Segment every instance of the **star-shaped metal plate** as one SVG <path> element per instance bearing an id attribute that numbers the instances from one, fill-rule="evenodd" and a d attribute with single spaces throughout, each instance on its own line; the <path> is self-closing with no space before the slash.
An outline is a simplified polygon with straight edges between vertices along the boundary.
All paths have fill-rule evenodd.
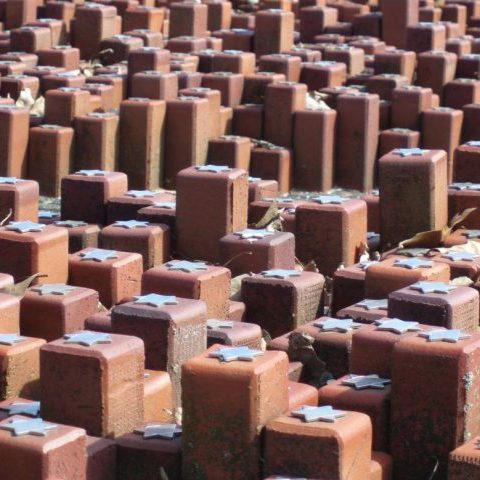
<path id="1" fill-rule="evenodd" d="M 221 173 L 226 172 L 232 171 L 232 168 L 228 167 L 229 166 L 209 165 L 204 165 L 202 166 L 197 166 L 196 169 L 201 172 Z"/>
<path id="2" fill-rule="evenodd" d="M 400 260 L 396 260 L 393 266 L 409 269 L 428 268 L 432 268 L 434 264 L 434 262 L 429 260 L 424 260 L 416 258 L 408 258 L 410 259 Z"/>
<path id="3" fill-rule="evenodd" d="M 356 306 L 364 308 L 366 310 L 387 310 L 388 306 L 388 299 L 366 299 L 362 301 L 357 303 Z"/>
<path id="4" fill-rule="evenodd" d="M 46 225 L 29 221 L 12 221 L 6 226 L 6 230 L 13 231 L 20 233 L 37 232 L 41 232 L 45 229 Z"/>
<path id="5" fill-rule="evenodd" d="M 480 230 L 472 229 L 470 230 L 468 230 L 462 233 L 462 235 L 467 237 L 469 239 L 479 239 L 480 237 Z"/>
<path id="6" fill-rule="evenodd" d="M 32 402 L 13 402 L 7 406 L 1 407 L 1 410 L 7 411 L 9 416 L 14 415 L 27 415 L 35 417 L 39 416 L 40 410 L 40 401 L 34 401 Z"/>
<path id="7" fill-rule="evenodd" d="M 148 190 L 130 190 L 124 195 L 136 198 L 144 198 L 153 197 L 156 195 L 155 192 Z"/>
<path id="8" fill-rule="evenodd" d="M 344 319 L 338 319 L 330 317 L 325 317 L 325 319 L 320 321 L 315 321 L 314 325 L 320 328 L 324 332 L 333 332 L 346 333 L 358 328 L 362 325 L 353 321 L 353 319 L 346 318 Z"/>
<path id="9" fill-rule="evenodd" d="M 469 146 L 476 147 L 480 147 L 480 141 L 475 140 L 473 141 L 468 141 L 466 144 Z"/>
<path id="10" fill-rule="evenodd" d="M 81 331 L 70 334 L 64 335 L 65 343 L 70 344 L 77 344 L 89 347 L 95 344 L 106 344 L 112 342 L 111 335 L 107 333 L 105 333 L 90 331 L 84 330 L 86 331 Z"/>
<path id="11" fill-rule="evenodd" d="M 171 271 L 182 271 L 188 273 L 199 271 L 203 271 L 208 269 L 208 265 L 204 262 L 197 262 L 177 260 L 172 261 L 168 262 L 164 265 Z"/>
<path id="12" fill-rule="evenodd" d="M 402 157 L 417 156 L 421 156 L 429 152 L 429 150 L 417 148 L 405 148 L 401 149 L 395 149 L 392 154 L 398 155 Z"/>
<path id="13" fill-rule="evenodd" d="M 430 293 L 447 294 L 451 291 L 455 290 L 457 288 L 455 285 L 451 285 L 445 282 L 437 282 L 421 281 L 416 283 L 409 286 L 409 289 L 415 290 L 420 292 L 424 294 Z"/>
<path id="14" fill-rule="evenodd" d="M 116 227 L 128 229 L 145 228 L 149 226 L 149 222 L 145 221 L 130 220 L 126 221 L 117 221 L 116 220 L 112 227 Z"/>
<path id="15" fill-rule="evenodd" d="M 377 326 L 377 330 L 384 331 L 389 331 L 398 334 L 402 334 L 411 331 L 420 331 L 422 330 L 418 325 L 420 324 L 417 322 L 409 321 L 405 321 L 395 318 L 384 320 L 379 320 L 375 322 Z"/>
<path id="16" fill-rule="evenodd" d="M 80 170 L 76 172 L 76 174 L 90 177 L 91 176 L 105 176 L 105 175 L 110 172 L 106 171 L 97 169 L 87 170 L 89 169 L 83 169 L 85 170 Z"/>
<path id="17" fill-rule="evenodd" d="M 273 270 L 269 270 L 261 272 L 261 275 L 265 277 L 266 278 L 274 278 L 285 279 L 293 277 L 297 277 L 301 276 L 301 272 L 300 272 L 296 270 L 278 269 L 271 269 Z"/>
<path id="18" fill-rule="evenodd" d="M 0 345 L 14 345 L 14 344 L 22 342 L 26 340 L 26 338 L 18 335 L 16 334 L 0 334 Z"/>
<path id="19" fill-rule="evenodd" d="M 41 296 L 46 295 L 65 295 L 76 289 L 76 287 L 63 284 L 43 284 L 32 287 L 31 286 L 31 290 L 39 293 Z"/>
<path id="20" fill-rule="evenodd" d="M 133 303 L 139 305 L 146 305 L 154 307 L 159 307 L 165 305 L 178 305 L 177 297 L 171 296 L 161 295 L 152 293 L 145 295 L 139 296 L 135 296 Z"/>
<path id="21" fill-rule="evenodd" d="M 67 220 L 63 220 L 61 221 L 57 221 L 56 220 L 55 225 L 64 227 L 69 228 L 74 228 L 84 226 L 88 225 L 86 224 L 88 223 L 81 221 Z"/>
<path id="22" fill-rule="evenodd" d="M 176 208 L 176 202 L 157 202 L 152 205 L 152 207 L 158 208 L 162 208 L 166 209 L 173 210 Z"/>
<path id="23" fill-rule="evenodd" d="M 439 329 L 421 333 L 418 335 L 426 339 L 430 342 L 440 342 L 457 343 L 458 341 L 470 338 L 470 335 L 465 333 L 458 329 L 454 329 L 446 330 Z"/>
<path id="24" fill-rule="evenodd" d="M 340 410 L 336 410 L 331 406 L 322 406 L 318 407 L 310 406 L 304 406 L 299 409 L 291 412 L 291 415 L 295 417 L 300 418 L 305 422 L 310 423 L 310 422 L 319 421 L 324 422 L 333 423 L 337 420 L 335 419 L 344 417 L 348 413 Z"/>
<path id="25" fill-rule="evenodd" d="M 265 229 L 245 229 L 245 230 L 234 232 L 234 235 L 238 236 L 242 239 L 251 240 L 255 240 L 262 239 L 268 236 L 274 235 L 274 232 L 271 232 Z"/>
<path id="26" fill-rule="evenodd" d="M 264 355 L 264 351 L 252 349 L 246 346 L 239 346 L 237 347 L 225 347 L 209 353 L 210 357 L 219 359 L 221 362 L 242 361 L 253 361 L 256 357 Z"/>
<path id="27" fill-rule="evenodd" d="M 98 262 L 102 262 L 107 260 L 114 259 L 118 258 L 118 254 L 117 251 L 100 249 L 95 249 L 88 252 L 80 252 L 81 260 L 92 260 Z"/>
<path id="28" fill-rule="evenodd" d="M 178 436 L 182 433 L 182 427 L 176 424 L 148 424 L 143 428 L 134 430 L 135 433 L 143 434 L 143 438 L 147 440 L 157 438 L 163 439 L 170 440 Z"/>
<path id="29" fill-rule="evenodd" d="M 54 218 L 58 216 L 58 214 L 52 211 L 44 210 L 39 210 L 38 214 L 38 218 L 41 219 L 50 219 Z"/>
<path id="30" fill-rule="evenodd" d="M 319 195 L 321 196 L 313 197 L 311 200 L 317 203 L 322 204 L 341 204 L 349 199 L 342 197 L 338 195 Z"/>
<path id="31" fill-rule="evenodd" d="M 24 180 L 20 179 L 19 179 L 15 177 L 0 177 L 0 184 L 9 184 L 14 185 Z"/>
<path id="32" fill-rule="evenodd" d="M 480 257 L 480 255 L 471 253 L 469 252 L 448 252 L 448 253 L 441 254 L 442 258 L 446 258 L 452 261 L 465 261 L 472 262 Z"/>
<path id="33" fill-rule="evenodd" d="M 233 328 L 235 322 L 226 320 L 209 319 L 206 323 L 207 329 L 214 329 L 225 328 L 229 329 Z"/>
<path id="34" fill-rule="evenodd" d="M 390 379 L 381 378 L 377 375 L 373 374 L 371 375 L 350 375 L 350 378 L 346 379 L 342 381 L 342 385 L 348 386 L 352 387 L 357 390 L 370 389 L 384 389 L 385 385 L 392 383 Z"/>
<path id="35" fill-rule="evenodd" d="M 0 424 L 0 429 L 4 430 L 11 431 L 14 436 L 31 435 L 42 436 L 46 436 L 49 430 L 52 430 L 58 427 L 58 425 L 51 423 L 46 422 L 39 418 L 35 418 L 31 419 L 15 419 L 8 422 Z"/>

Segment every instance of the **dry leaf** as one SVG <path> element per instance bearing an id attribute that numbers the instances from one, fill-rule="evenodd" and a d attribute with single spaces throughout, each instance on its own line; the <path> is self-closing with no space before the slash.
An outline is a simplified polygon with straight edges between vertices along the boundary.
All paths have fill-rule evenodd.
<path id="1" fill-rule="evenodd" d="M 35 114 L 43 117 L 45 112 L 45 99 L 43 96 L 39 96 L 35 101 L 30 111 L 31 111 L 32 114 Z"/>
<path id="2" fill-rule="evenodd" d="M 307 109 L 312 110 L 331 110 L 327 103 L 322 100 L 319 96 L 315 95 L 316 92 L 310 92 L 307 96 L 307 100 L 306 105 Z"/>
<path id="3" fill-rule="evenodd" d="M 473 240 L 469 240 L 464 244 L 456 245 L 450 248 L 446 249 L 437 249 L 442 252 L 440 253 L 457 252 L 463 252 L 475 254 L 480 254 L 480 242 Z"/>
<path id="4" fill-rule="evenodd" d="M 261 229 L 266 227 L 272 222 L 278 218 L 280 217 L 280 211 L 276 202 L 273 202 L 264 215 L 256 224 L 254 224 L 253 228 Z"/>
<path id="5" fill-rule="evenodd" d="M 319 269 L 318 269 L 314 260 L 310 260 L 303 268 L 304 271 L 311 272 L 319 273 Z"/>
<path id="6" fill-rule="evenodd" d="M 461 213 L 457 214 L 450 220 L 449 225 L 440 230 L 434 230 L 417 233 L 414 237 L 403 241 L 399 243 L 399 248 L 410 248 L 415 247 L 436 248 L 441 246 L 442 242 L 456 229 L 460 227 L 461 223 L 477 208 L 468 208 Z"/>
<path id="7" fill-rule="evenodd" d="M 33 106 L 35 102 L 35 100 L 33 96 L 32 95 L 31 90 L 30 88 L 26 88 L 22 90 L 21 91 L 19 97 L 16 102 L 16 105 L 19 107 L 27 108 L 30 110 Z"/>
<path id="8" fill-rule="evenodd" d="M 46 277 L 47 275 L 38 273 L 33 275 L 32 275 L 23 281 L 16 284 L 12 286 L 6 287 L 2 290 L 5 293 L 19 297 L 22 297 L 25 293 L 26 289 L 31 286 L 31 285 L 37 278 Z"/>
<path id="9" fill-rule="evenodd" d="M 457 277 L 449 282 L 449 284 L 459 286 L 470 286 L 474 283 L 472 279 L 468 277 L 463 276 L 461 277 Z"/>
<path id="10" fill-rule="evenodd" d="M 250 275 L 246 274 L 243 274 L 235 277 L 231 279 L 230 292 L 230 300 L 235 301 L 240 301 L 241 297 L 240 298 L 242 280 Z"/>

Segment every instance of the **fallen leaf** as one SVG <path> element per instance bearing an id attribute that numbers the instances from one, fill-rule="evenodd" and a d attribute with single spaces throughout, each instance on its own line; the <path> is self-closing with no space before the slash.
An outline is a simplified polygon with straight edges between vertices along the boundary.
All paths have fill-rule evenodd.
<path id="1" fill-rule="evenodd" d="M 230 290 L 230 300 L 236 301 L 240 301 L 241 297 L 240 298 L 241 290 L 241 286 L 243 278 L 245 278 L 249 276 L 249 274 L 243 274 L 235 277 L 231 279 Z"/>
<path id="2" fill-rule="evenodd" d="M 19 297 L 22 297 L 25 293 L 26 289 L 31 286 L 31 285 L 37 278 L 46 277 L 46 275 L 39 273 L 30 276 L 21 282 L 17 283 L 12 286 L 6 287 L 2 290 L 5 293 Z"/>
<path id="3" fill-rule="evenodd" d="M 471 207 L 473 208 L 468 208 L 463 211 L 462 213 L 458 213 L 454 215 L 454 216 L 450 221 L 450 226 L 452 230 L 456 228 L 461 226 L 460 224 L 474 211 L 478 208 L 475 207 Z"/>
<path id="4" fill-rule="evenodd" d="M 268 209 L 261 219 L 253 226 L 254 228 L 259 229 L 265 228 L 267 226 L 272 222 L 278 218 L 280 217 L 280 211 L 276 202 L 273 202 Z"/>
<path id="5" fill-rule="evenodd" d="M 474 282 L 471 278 L 464 276 L 460 277 L 457 277 L 453 279 L 449 282 L 449 284 L 459 286 L 471 286 Z"/>

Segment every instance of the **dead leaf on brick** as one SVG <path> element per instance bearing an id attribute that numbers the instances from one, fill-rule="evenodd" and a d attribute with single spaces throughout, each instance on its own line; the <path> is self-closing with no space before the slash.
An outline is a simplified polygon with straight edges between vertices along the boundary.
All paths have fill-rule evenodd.
<path id="1" fill-rule="evenodd" d="M 269 224 L 275 220 L 280 217 L 280 211 L 276 202 L 273 202 L 261 219 L 255 224 L 254 223 L 254 228 L 260 229 L 264 228 L 269 225 Z"/>
<path id="2" fill-rule="evenodd" d="M 439 230 L 434 230 L 417 233 L 414 237 L 403 241 L 399 243 L 399 248 L 411 248 L 415 247 L 432 248 L 436 248 L 441 246 L 443 242 L 452 232 L 460 227 L 462 223 L 476 208 L 469 208 L 457 214 L 450 220 L 449 225 Z"/>
<path id="3" fill-rule="evenodd" d="M 45 277 L 48 276 L 40 273 L 36 274 L 32 275 L 27 278 L 21 282 L 5 288 L 2 291 L 5 293 L 19 297 L 22 297 L 27 289 L 37 278 Z"/>
<path id="4" fill-rule="evenodd" d="M 462 286 L 471 286 L 474 282 L 471 278 L 464 276 L 460 277 L 457 277 L 453 279 L 449 282 L 451 285 Z"/>
<path id="5" fill-rule="evenodd" d="M 26 88 L 21 90 L 19 97 L 16 102 L 16 106 L 31 109 L 36 101 L 32 95 L 31 90 L 30 88 Z"/>
<path id="6" fill-rule="evenodd" d="M 314 260 L 310 260 L 307 264 L 304 265 L 303 270 L 309 272 L 319 273 L 319 269 L 318 269 Z"/>
<path id="7" fill-rule="evenodd" d="M 469 240 L 464 244 L 456 245 L 452 247 L 443 249 L 437 249 L 442 252 L 440 253 L 457 252 L 477 254 L 480 254 L 480 242 L 473 240 Z"/>
<path id="8" fill-rule="evenodd" d="M 230 294 L 230 300 L 235 301 L 240 301 L 241 297 L 240 298 L 241 290 L 241 286 L 243 278 L 245 278 L 249 276 L 249 274 L 243 274 L 235 277 L 231 279 Z"/>

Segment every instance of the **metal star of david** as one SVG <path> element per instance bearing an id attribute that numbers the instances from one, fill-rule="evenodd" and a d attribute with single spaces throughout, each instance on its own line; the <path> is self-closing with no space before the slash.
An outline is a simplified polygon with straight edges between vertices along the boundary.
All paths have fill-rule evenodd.
<path id="1" fill-rule="evenodd" d="M 419 331 L 423 330 L 418 326 L 420 324 L 417 322 L 409 321 L 405 321 L 395 318 L 391 319 L 385 320 L 379 320 L 375 322 L 377 326 L 377 330 L 384 331 L 389 331 L 398 334 L 402 334 L 411 331 Z"/>
<path id="2" fill-rule="evenodd" d="M 169 271 L 173 271 L 177 270 L 189 273 L 197 271 L 208 270 L 208 265 L 204 262 L 196 262 L 190 261 L 174 260 L 176 261 L 171 261 L 165 264 Z"/>
<path id="3" fill-rule="evenodd" d="M 55 225 L 70 228 L 74 228 L 84 226 L 88 225 L 87 224 L 87 223 L 82 221 L 66 220 L 62 221 L 57 221 L 56 220 Z"/>
<path id="4" fill-rule="evenodd" d="M 327 316 L 325 320 L 315 322 L 314 325 L 318 327 L 325 332 L 335 332 L 346 333 L 358 328 L 362 325 L 355 322 L 351 319 L 346 318 L 344 319 L 338 319 Z"/>
<path id="5" fill-rule="evenodd" d="M 441 330 L 440 329 L 421 333 L 418 335 L 426 339 L 430 342 L 441 342 L 456 343 L 460 340 L 470 338 L 471 335 L 465 333 L 460 330 L 456 329 L 448 330 Z"/>
<path id="6" fill-rule="evenodd" d="M 469 145 L 467 146 L 480 147 L 480 141 L 476 140 L 472 141 L 469 141 L 465 144 Z"/>
<path id="7" fill-rule="evenodd" d="M 146 305 L 154 307 L 159 307 L 163 305 L 178 305 L 178 302 L 175 296 L 169 296 L 156 294 L 152 293 L 153 294 L 149 294 L 140 296 L 134 296 L 134 304 L 141 305 Z"/>
<path id="8" fill-rule="evenodd" d="M 469 252 L 449 252 L 445 254 L 440 255 L 444 258 L 447 258 L 453 261 L 467 261 L 472 262 L 476 259 L 479 258 L 480 255 L 471 253 Z"/>
<path id="9" fill-rule="evenodd" d="M 273 269 L 261 272 L 261 275 L 265 277 L 266 278 L 275 278 L 284 279 L 292 277 L 297 277 L 301 276 L 301 272 L 300 272 L 296 270 L 278 269 Z"/>
<path id="10" fill-rule="evenodd" d="M 118 258 L 118 253 L 113 250 L 95 249 L 88 252 L 80 252 L 81 260 L 92 260 L 98 262 L 102 262 L 106 260 Z"/>
<path id="11" fill-rule="evenodd" d="M 38 401 L 28 403 L 24 402 L 13 402 L 9 405 L 1 408 L 3 410 L 7 411 L 8 415 L 12 415 L 21 414 L 33 416 L 35 417 L 39 415 L 40 411 L 40 402 Z"/>
<path id="12" fill-rule="evenodd" d="M 39 232 L 43 231 L 46 225 L 29 221 L 12 221 L 6 226 L 6 230 L 13 231 L 20 233 L 35 232 Z"/>
<path id="13" fill-rule="evenodd" d="M 473 184 L 470 182 L 456 182 L 449 185 L 449 188 L 455 190 L 467 190 Z"/>
<path id="14" fill-rule="evenodd" d="M 331 423 L 335 422 L 337 418 L 342 418 L 348 413 L 340 410 L 336 410 L 331 406 L 323 406 L 319 407 L 309 406 L 304 406 L 299 409 L 291 412 L 291 415 L 295 417 L 300 418 L 305 422 L 309 423 L 310 422 L 319 421 Z"/>
<path id="15" fill-rule="evenodd" d="M 401 248 L 397 250 L 396 250 L 394 254 L 408 257 L 412 257 L 423 256 L 428 253 L 430 249 L 426 248 Z"/>
<path id="16" fill-rule="evenodd" d="M 457 288 L 455 285 L 451 285 L 445 282 L 437 282 L 421 281 L 409 286 L 410 289 L 418 291 L 422 293 L 432 293 L 447 294 L 451 291 Z"/>
<path id="17" fill-rule="evenodd" d="M 233 169 L 227 166 L 209 165 L 204 165 L 202 166 L 198 166 L 195 168 L 199 171 L 204 172 L 218 173 L 231 171 Z"/>
<path id="18" fill-rule="evenodd" d="M 58 214 L 52 211 L 44 210 L 39 210 L 38 214 L 38 218 L 49 219 L 54 218 L 58 216 Z"/>
<path id="19" fill-rule="evenodd" d="M 37 292 L 42 296 L 51 294 L 56 295 L 65 295 L 76 289 L 76 287 L 63 284 L 43 284 L 36 286 L 32 287 L 31 290 Z"/>
<path id="20" fill-rule="evenodd" d="M 274 234 L 274 232 L 271 232 L 265 229 L 247 229 L 233 233 L 238 236 L 242 239 L 253 240 L 262 239 L 268 236 L 270 236 Z"/>
<path id="21" fill-rule="evenodd" d="M 312 201 L 322 204 L 341 204 L 347 200 L 349 199 L 336 195 L 322 195 L 312 198 Z"/>
<path id="22" fill-rule="evenodd" d="M 432 268 L 434 263 L 432 262 L 434 261 L 427 260 L 423 260 L 415 258 L 408 258 L 410 259 L 402 260 L 396 260 L 394 264 L 394 266 L 400 267 L 408 269 L 427 268 Z"/>
<path id="23" fill-rule="evenodd" d="M 0 429 L 10 431 L 12 432 L 14 436 L 31 435 L 42 436 L 46 436 L 49 430 L 55 429 L 59 426 L 50 422 L 45 422 L 40 418 L 35 418 L 33 419 L 16 419 L 9 422 L 0 424 Z"/>
<path id="24" fill-rule="evenodd" d="M 141 429 L 135 429 L 134 432 L 137 433 L 142 434 L 144 439 L 160 438 L 170 440 L 182 433 L 182 427 L 178 425 L 174 424 L 150 424 Z"/>
<path id="25" fill-rule="evenodd" d="M 462 235 L 468 237 L 466 238 L 473 239 L 480 238 L 480 230 L 473 229 L 462 233 Z"/>
<path id="26" fill-rule="evenodd" d="M 374 310 L 378 309 L 385 310 L 388 308 L 388 299 L 381 299 L 377 300 L 373 299 L 366 299 L 362 301 L 357 303 L 356 306 L 362 307 L 366 310 Z"/>
<path id="27" fill-rule="evenodd" d="M 238 347 L 225 347 L 209 353 L 209 357 L 216 358 L 222 362 L 241 361 L 253 361 L 257 356 L 261 356 L 265 353 L 263 351 L 259 350 L 252 349 L 246 346 L 240 346 Z"/>
<path id="28" fill-rule="evenodd" d="M 76 172 L 76 174 L 90 177 L 91 176 L 105 176 L 108 172 L 103 170 L 95 169 L 90 170 L 86 169 L 82 170 L 80 170 Z"/>
<path id="29" fill-rule="evenodd" d="M 18 335 L 16 334 L 0 334 L 0 345 L 14 345 L 15 343 L 19 343 L 25 340 L 26 340 L 26 338 Z"/>
<path id="30" fill-rule="evenodd" d="M 130 190 L 124 195 L 129 196 L 136 198 L 154 197 L 155 196 L 155 192 L 148 190 Z"/>
<path id="31" fill-rule="evenodd" d="M 362 270 L 367 270 L 369 266 L 373 265 L 371 264 L 376 264 L 380 262 L 376 261 L 362 261 L 357 264 L 358 265 L 356 266 Z"/>
<path id="32" fill-rule="evenodd" d="M 251 183 L 263 180 L 259 177 L 254 177 L 250 176 L 248 179 L 249 182 Z"/>
<path id="33" fill-rule="evenodd" d="M 77 344 L 85 346 L 91 346 L 95 344 L 101 344 L 112 343 L 111 334 L 84 330 L 75 333 L 64 335 L 65 341 L 64 343 L 73 344 Z"/>
<path id="34" fill-rule="evenodd" d="M 174 210 L 176 207 L 176 202 L 159 202 L 155 203 L 151 206 L 158 208 L 162 208 Z"/>
<path id="35" fill-rule="evenodd" d="M 15 184 L 20 182 L 24 180 L 20 179 L 19 179 L 15 177 L 0 177 L 0 184 Z"/>
<path id="36" fill-rule="evenodd" d="M 125 228 L 126 229 L 144 228 L 148 226 L 149 222 L 145 221 L 130 220 L 126 221 L 116 221 L 113 225 L 113 227 Z"/>
<path id="37" fill-rule="evenodd" d="M 399 155 L 402 157 L 415 156 L 420 156 L 424 154 L 429 152 L 429 150 L 417 148 L 406 148 L 402 149 L 395 149 L 392 154 Z"/>
<path id="38" fill-rule="evenodd" d="M 368 388 L 377 389 L 384 389 L 385 385 L 392 383 L 390 379 L 381 378 L 375 374 L 371 375 L 350 375 L 350 378 L 342 381 L 342 385 L 353 387 L 357 390 L 370 389 Z"/>
<path id="39" fill-rule="evenodd" d="M 233 328 L 235 322 L 226 320 L 209 319 L 206 323 L 207 329 L 228 328 Z"/>

